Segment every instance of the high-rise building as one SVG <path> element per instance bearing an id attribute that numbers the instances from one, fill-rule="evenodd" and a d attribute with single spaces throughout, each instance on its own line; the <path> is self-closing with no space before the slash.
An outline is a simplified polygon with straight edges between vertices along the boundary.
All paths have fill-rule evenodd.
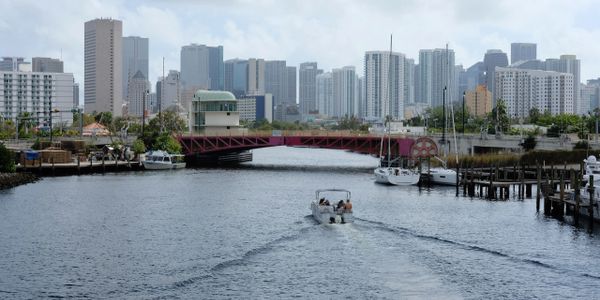
<path id="1" fill-rule="evenodd" d="M 483 85 L 479 85 L 473 90 L 467 90 L 465 93 L 465 105 L 469 114 L 475 116 L 480 117 L 484 117 L 492 111 L 492 104 L 493 100 L 491 92 Z"/>
<path id="2" fill-rule="evenodd" d="M 431 105 L 432 101 L 433 60 L 433 50 L 419 50 L 419 63 L 416 67 L 415 76 L 415 103 L 423 103 Z"/>
<path id="3" fill-rule="evenodd" d="M 160 78 L 156 85 L 157 101 L 157 106 L 161 105 L 160 106 L 161 111 L 162 110 L 181 102 L 181 96 L 180 94 L 181 90 L 180 73 L 175 70 L 170 70 L 166 78 L 167 79 Z M 184 108 L 189 109 L 185 104 L 181 104 Z M 156 109 L 158 110 L 158 106 Z"/>
<path id="4" fill-rule="evenodd" d="M 51 119 L 53 125 L 58 125 L 62 123 L 69 126 L 72 122 L 72 115 L 74 87 L 73 86 L 74 81 L 73 74 L 69 73 L 57 73 L 6 71 L 0 71 L 0 116 L 15 121 L 17 117 L 27 113 L 32 117 L 34 117 L 33 122 L 37 125 L 44 125 L 49 126 Z"/>
<path id="5" fill-rule="evenodd" d="M 224 71 L 223 46 L 218 46 L 216 47 L 209 47 L 209 70 L 210 90 L 223 90 L 224 86 Z"/>
<path id="6" fill-rule="evenodd" d="M 42 57 L 32 57 L 32 72 L 42 72 L 59 73 L 63 73 L 64 71 L 63 61 L 57 59 Z"/>
<path id="7" fill-rule="evenodd" d="M 287 97 L 287 101 L 285 102 L 292 104 L 296 104 L 297 102 L 297 70 L 295 66 L 287 66 L 286 69 L 286 81 Z"/>
<path id="8" fill-rule="evenodd" d="M 248 59 L 247 72 L 247 85 L 247 90 L 246 94 L 251 95 L 265 95 L 265 63 L 264 59 L 259 59 L 251 58 Z"/>
<path id="9" fill-rule="evenodd" d="M 2 57 L 2 61 L 0 61 L 0 71 L 14 71 L 16 72 L 21 71 L 23 72 L 32 71 L 30 63 L 24 61 L 24 58 L 20 57 Z"/>
<path id="10" fill-rule="evenodd" d="M 587 96 L 587 97 L 591 97 L 590 102 L 590 112 L 591 112 L 595 113 L 596 109 L 600 109 L 600 78 L 596 79 L 592 79 L 587 81 L 586 87 L 586 91 L 581 93 L 583 98 L 584 93 L 591 93 L 591 96 Z"/>
<path id="11" fill-rule="evenodd" d="M 485 85 L 485 65 L 481 62 L 477 62 L 467 69 L 465 73 L 466 81 L 466 90 L 475 90 L 477 86 L 481 85 Z"/>
<path id="12" fill-rule="evenodd" d="M 328 115 L 334 117 L 340 118 L 346 116 L 358 116 L 359 107 L 358 98 L 358 91 L 357 78 L 354 66 L 346 66 L 339 69 L 333 69 L 331 73 L 332 75 L 332 96 L 331 100 L 328 104 Z"/>
<path id="13" fill-rule="evenodd" d="M 546 59 L 545 64 L 545 71 L 552 71 L 572 74 L 574 77 L 574 85 L 573 87 L 574 91 L 579 91 L 580 80 L 580 60 L 574 55 L 561 55 L 559 59 Z M 589 109 L 586 105 L 580 103 L 579 93 L 575 92 L 573 101 L 573 113 L 581 115 L 586 114 Z"/>
<path id="14" fill-rule="evenodd" d="M 113 116 L 121 116 L 123 111 L 122 52 L 122 23 L 120 20 L 108 19 L 95 19 L 85 23 L 85 36 L 84 55 L 85 59 L 84 86 L 84 95 L 85 111 L 89 113 L 94 112 L 112 112 Z"/>
<path id="15" fill-rule="evenodd" d="M 496 67 L 508 67 L 508 59 L 506 54 L 500 50 L 495 49 L 491 49 L 486 52 L 483 63 L 484 64 L 485 80 L 485 84 L 487 89 L 491 92 L 494 99 L 493 105 L 495 105 L 495 102 L 498 98 L 495 92 L 495 71 Z"/>
<path id="16" fill-rule="evenodd" d="M 317 111 L 316 100 L 316 76 L 320 73 L 316 62 L 306 62 L 300 64 L 299 73 L 299 99 L 300 109 L 302 114 L 309 114 Z"/>
<path id="17" fill-rule="evenodd" d="M 273 110 L 272 95 L 268 93 L 264 95 L 244 96 L 238 99 L 238 103 L 237 107 L 240 114 L 240 120 L 250 121 L 251 122 L 256 121 L 265 120 L 270 123 L 273 119 Z"/>
<path id="18" fill-rule="evenodd" d="M 442 105 L 444 94 L 446 103 L 450 103 L 455 100 L 456 95 L 455 82 L 456 75 L 454 65 L 455 57 L 453 49 L 438 49 L 422 49 L 419 53 L 419 62 L 417 74 L 419 78 L 415 78 L 416 96 L 415 102 L 424 103 L 430 106 L 438 106 Z"/>
<path id="19" fill-rule="evenodd" d="M 389 116 L 396 120 L 402 120 L 404 117 L 404 63 L 405 55 L 397 52 L 383 51 L 368 51 L 365 55 L 365 78 L 366 100 L 366 118 L 372 120 L 384 121 Z"/>
<path id="20" fill-rule="evenodd" d="M 123 37 L 122 43 L 123 49 L 122 55 L 123 57 L 122 79 L 123 85 L 123 98 L 127 100 L 129 87 L 128 85 L 130 78 L 136 75 L 139 70 L 147 80 L 149 77 L 149 39 L 135 36 Z"/>
<path id="21" fill-rule="evenodd" d="M 148 111 L 148 107 L 147 97 L 149 93 L 149 84 L 147 78 L 138 70 L 130 79 L 128 84 L 127 101 L 127 110 L 129 115 L 140 117 Z"/>
<path id="22" fill-rule="evenodd" d="M 212 47 L 204 45 L 190 44 L 181 48 L 181 82 L 184 89 L 189 89 L 193 90 L 202 89 L 222 90 L 224 77 L 223 54 L 223 46 Z"/>
<path id="23" fill-rule="evenodd" d="M 415 64 L 414 59 L 405 58 L 404 65 L 404 95 L 405 103 L 415 103 Z"/>
<path id="24" fill-rule="evenodd" d="M 286 61 L 280 60 L 274 61 L 265 61 L 265 92 L 273 94 L 273 101 L 276 106 L 282 104 L 287 103 L 288 97 L 287 84 L 287 76 Z"/>
<path id="25" fill-rule="evenodd" d="M 325 73 L 321 73 L 316 76 L 316 108 L 321 115 L 329 115 L 333 113 L 329 109 L 333 97 L 333 93 L 332 72 L 327 72 Z"/>
<path id="26" fill-rule="evenodd" d="M 248 61 L 239 59 L 231 59 L 224 62 L 224 90 L 228 91 L 232 93 L 238 98 L 246 94 L 247 90 L 247 75 Z"/>
<path id="27" fill-rule="evenodd" d="M 537 60 L 537 45 L 534 43 L 511 43 L 511 64 L 514 64 L 520 61 Z"/>
<path id="28" fill-rule="evenodd" d="M 496 67 L 495 71 L 496 77 L 496 99 L 502 99 L 506 104 L 509 117 L 514 118 L 528 117 L 530 109 L 536 108 L 541 112 L 549 111 L 552 114 L 573 113 L 574 85 L 574 75 L 567 73 L 562 73 L 551 71 L 530 70 Z"/>
<path id="29" fill-rule="evenodd" d="M 358 92 L 357 91 L 358 97 L 358 116 L 361 118 L 365 118 L 366 114 L 366 105 L 365 84 L 364 75 L 363 77 L 359 77 L 357 82 Z"/>
<path id="30" fill-rule="evenodd" d="M 80 104 L 79 103 L 79 84 L 74 82 L 73 85 L 73 108 L 78 108 Z"/>

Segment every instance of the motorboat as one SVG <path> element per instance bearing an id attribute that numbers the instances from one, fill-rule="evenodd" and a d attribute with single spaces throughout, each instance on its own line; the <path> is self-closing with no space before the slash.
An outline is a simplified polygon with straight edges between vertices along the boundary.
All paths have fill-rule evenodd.
<path id="1" fill-rule="evenodd" d="M 311 208 L 312 214 L 316 221 L 322 224 L 338 224 L 353 223 L 353 215 L 352 208 L 347 208 L 347 204 L 350 203 L 351 193 L 350 191 L 343 189 L 321 189 L 316 191 L 316 196 L 315 201 L 311 202 Z M 342 200 L 344 204 L 338 208 L 339 204 Z M 329 205 L 329 199 L 332 199 L 332 203 Z"/>
<path id="2" fill-rule="evenodd" d="M 583 180 L 584 182 L 588 182 L 591 175 L 594 177 L 594 186 L 598 186 L 599 183 L 600 185 L 600 163 L 594 155 L 590 155 L 587 159 L 584 159 L 584 171 Z"/>
<path id="3" fill-rule="evenodd" d="M 585 159 L 584 160 L 585 165 L 583 179 L 586 183 L 579 191 L 581 203 L 583 207 L 580 208 L 580 214 L 587 216 L 589 215 L 588 207 L 590 203 L 590 199 L 592 199 L 593 213 L 594 220 L 600 221 L 600 162 L 592 155 Z M 593 188 L 591 190 L 590 179 L 593 175 Z M 589 197 L 593 195 L 593 198 Z"/>
<path id="4" fill-rule="evenodd" d="M 179 154 L 170 154 L 166 151 L 156 150 L 147 153 L 145 158 L 142 162 L 145 169 L 152 170 L 157 170 L 176 169 L 185 168 L 186 164 L 184 160 L 186 156 Z"/>
<path id="5" fill-rule="evenodd" d="M 377 183 L 395 185 L 413 185 L 418 184 L 420 177 L 418 171 L 397 167 L 379 167 L 374 170 L 375 178 L 375 182 Z"/>

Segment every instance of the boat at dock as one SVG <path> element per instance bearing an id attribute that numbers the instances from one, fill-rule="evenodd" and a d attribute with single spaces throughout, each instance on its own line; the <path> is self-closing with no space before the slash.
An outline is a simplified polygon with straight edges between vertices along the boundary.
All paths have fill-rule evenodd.
<path id="1" fill-rule="evenodd" d="M 584 170 L 583 181 L 587 183 L 579 189 L 580 203 L 579 214 L 590 217 L 590 208 L 593 215 L 593 220 L 600 222 L 600 162 L 592 155 L 585 159 L 584 160 L 585 166 Z M 574 193 L 571 193 L 572 202 L 576 201 Z M 593 178 L 593 184 L 590 184 L 590 178 Z"/>
<path id="2" fill-rule="evenodd" d="M 316 221 L 322 224 L 338 224 L 353 223 L 353 213 L 352 208 L 348 208 L 345 205 L 338 208 L 337 205 L 338 202 L 334 201 L 331 205 L 325 205 L 326 197 L 335 197 L 333 199 L 339 199 L 345 203 L 349 203 L 351 196 L 351 192 L 344 189 L 321 189 L 316 191 L 316 196 L 315 201 L 311 202 L 311 208 L 312 214 Z"/>
<path id="3" fill-rule="evenodd" d="M 185 168 L 186 164 L 184 160 L 185 156 L 180 154 L 170 154 L 165 151 L 158 150 L 156 151 L 152 151 L 147 153 L 145 158 L 142 162 L 144 167 L 149 170 L 157 170 L 176 169 Z"/>

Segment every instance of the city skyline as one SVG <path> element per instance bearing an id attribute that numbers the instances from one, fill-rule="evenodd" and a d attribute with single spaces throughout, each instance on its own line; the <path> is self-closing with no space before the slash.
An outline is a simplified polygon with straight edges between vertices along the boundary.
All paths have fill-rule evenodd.
<path id="1" fill-rule="evenodd" d="M 221 3 L 181 1 L 172 2 L 160 1 L 102 1 L 85 2 L 64 0 L 49 6 L 32 1 L 4 1 L 0 2 L 0 42 L 3 46 L 2 56 L 59 58 L 65 62 L 65 72 L 72 72 L 79 83 L 83 83 L 83 23 L 96 18 L 111 18 L 123 21 L 123 36 L 140 36 L 150 39 L 150 81 L 155 82 L 162 73 L 162 57 L 165 56 L 165 70 L 179 69 L 179 54 L 181 47 L 193 43 L 224 46 L 224 59 L 257 57 L 267 60 L 286 60 L 288 66 L 299 66 L 302 62 L 315 61 L 325 70 L 351 65 L 357 67 L 357 74 L 363 74 L 362 66 L 365 51 L 387 50 L 390 33 L 394 35 L 394 50 L 405 54 L 407 58 L 417 59 L 419 49 L 442 48 L 447 41 L 456 54 L 456 63 L 466 68 L 481 60 L 488 49 L 500 49 L 509 54 L 512 42 L 529 42 L 538 44 L 537 57 L 541 59 L 574 53 L 581 61 L 581 82 L 599 77 L 600 60 L 595 57 L 600 51 L 600 42 L 595 38 L 600 30 L 600 24 L 593 16 L 594 1 L 546 1 L 542 3 L 523 3 L 510 0 L 482 5 L 472 1 L 423 3 L 411 2 L 400 3 L 392 2 L 367 3 L 355 2 L 327 2 L 315 7 L 310 2 L 290 1 L 283 3 L 272 1 L 226 1 Z M 22 23 L 23 14 L 39 15 L 35 22 Z M 578 45 L 583 41 L 587 42 L 584 48 Z"/>

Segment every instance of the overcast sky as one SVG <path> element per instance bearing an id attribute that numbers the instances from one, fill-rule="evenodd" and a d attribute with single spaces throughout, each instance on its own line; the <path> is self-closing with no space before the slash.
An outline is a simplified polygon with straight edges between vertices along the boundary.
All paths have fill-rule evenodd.
<path id="1" fill-rule="evenodd" d="M 389 50 L 389 35 L 394 34 L 394 51 L 401 52 L 418 62 L 418 49 L 443 48 L 447 42 L 456 53 L 456 63 L 467 67 L 482 59 L 486 49 L 501 49 L 510 56 L 510 42 L 533 42 L 538 44 L 538 59 L 574 53 L 581 61 L 581 81 L 600 77 L 600 0 L 412 0 L 367 1 L 363 0 L 226 0 L 204 1 L 182 0 L 48 0 L 0 0 L 0 56 L 24 56 L 30 61 L 32 56 L 62 57 L 65 63 L 65 72 L 74 72 L 77 83 L 83 83 L 83 58 L 84 22 L 95 18 L 108 17 L 123 20 L 123 36 L 133 35 L 150 38 L 150 79 L 153 83 L 162 73 L 162 56 L 166 59 L 165 70 L 180 68 L 179 56 L 181 46 L 193 43 L 224 46 L 224 59 L 255 57 L 269 59 L 282 59 L 295 66 L 304 61 L 317 61 L 320 68 L 327 70 L 348 65 L 356 66 L 358 74 L 364 73 L 362 63 L 365 50 Z"/>

